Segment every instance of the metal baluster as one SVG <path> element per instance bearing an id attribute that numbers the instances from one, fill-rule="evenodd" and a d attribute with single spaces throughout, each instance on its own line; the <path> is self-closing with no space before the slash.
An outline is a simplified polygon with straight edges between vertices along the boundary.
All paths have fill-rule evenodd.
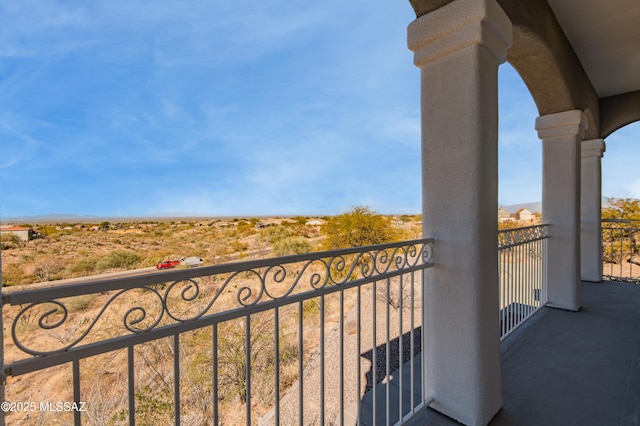
<path id="1" fill-rule="evenodd" d="M 74 402 L 79 406 L 81 401 L 80 390 L 80 369 L 79 360 L 77 359 L 72 362 L 73 378 L 73 394 Z M 78 410 L 74 410 L 74 425 L 79 426 L 81 425 L 81 412 Z"/>
<path id="2" fill-rule="evenodd" d="M 357 320 L 357 340 L 356 344 L 357 348 L 357 400 L 360 401 L 363 395 L 361 395 L 361 288 L 362 287 L 358 286 L 357 291 L 356 310 Z M 357 425 L 360 426 L 361 414 L 360 407 L 361 409 L 361 405 L 359 402 L 357 405 Z"/>
<path id="3" fill-rule="evenodd" d="M 373 291 L 372 292 L 372 343 L 372 384 L 373 388 L 372 391 L 372 395 L 374 403 L 372 404 L 373 418 L 373 425 L 377 424 L 376 413 L 375 407 L 377 400 L 376 394 L 377 374 L 377 336 L 376 332 L 377 324 L 376 300 L 377 290 L 377 281 L 373 281 L 372 286 Z"/>
<path id="4" fill-rule="evenodd" d="M 129 426 L 135 426 L 135 386 L 134 363 L 134 347 L 130 345 L 127 349 L 128 359 L 128 396 L 129 418 Z"/>
<path id="5" fill-rule="evenodd" d="M 274 376 L 275 384 L 274 382 L 275 390 L 275 424 L 278 425 L 280 424 L 280 358 L 279 343 L 280 339 L 279 330 L 279 308 L 275 306 L 274 313 Z"/>
<path id="6" fill-rule="evenodd" d="M 415 295 L 415 276 L 416 272 L 411 273 L 411 286 L 410 290 L 411 300 L 410 305 L 411 309 L 410 326 L 410 350 L 411 356 L 410 373 L 410 394 L 411 408 L 412 414 L 414 411 L 415 404 L 414 397 L 414 391 L 415 387 L 414 376 L 414 355 L 415 351 L 414 346 L 414 335 L 415 323 L 414 319 Z M 421 348 L 422 352 L 425 348 Z"/>
<path id="7" fill-rule="evenodd" d="M 340 405 L 339 407 L 340 425 L 344 425 L 344 383 L 345 379 L 344 374 L 344 292 L 342 289 L 340 292 L 340 312 L 339 325 L 340 335 L 339 337 L 340 369 L 339 375 L 340 379 Z"/>
<path id="8" fill-rule="evenodd" d="M 219 418 L 219 409 L 218 386 L 218 324 L 214 323 L 212 326 L 212 384 L 213 422 L 216 426 L 220 423 Z"/>
<path id="9" fill-rule="evenodd" d="M 399 275 L 399 359 L 399 402 L 398 400 L 399 408 L 399 419 L 401 420 L 403 416 L 403 359 L 404 352 L 403 341 L 403 275 Z"/>
<path id="10" fill-rule="evenodd" d="M 385 316 L 386 314 L 385 323 L 385 377 L 386 382 L 385 391 L 386 415 L 386 422 L 387 426 L 390 424 L 390 382 L 391 378 L 390 363 L 390 349 L 391 351 L 390 342 L 390 301 L 391 297 L 390 290 L 390 278 L 386 278 L 386 287 L 387 303 L 385 303 Z"/>
<path id="11" fill-rule="evenodd" d="M 246 404 L 246 422 L 247 426 L 251 426 L 251 385 L 252 387 L 251 378 L 251 319 L 249 314 L 245 318 L 245 352 L 246 374 L 245 398 Z"/>
<path id="12" fill-rule="evenodd" d="M 325 379 L 324 375 L 325 369 L 325 331 L 324 327 L 325 321 L 325 298 L 323 294 L 320 299 L 320 425 L 324 425 L 325 397 Z"/>
<path id="13" fill-rule="evenodd" d="M 174 347 L 174 398 L 175 420 L 175 425 L 180 425 L 180 363 L 179 352 L 180 348 L 179 339 L 179 334 L 175 334 L 173 337 Z"/>
<path id="14" fill-rule="evenodd" d="M 301 300 L 298 304 L 298 383 L 299 389 L 298 389 L 299 421 L 298 425 L 304 425 L 304 417 L 303 410 L 304 412 L 303 397 L 304 394 L 303 389 L 303 353 L 304 349 L 303 340 L 303 303 Z"/>

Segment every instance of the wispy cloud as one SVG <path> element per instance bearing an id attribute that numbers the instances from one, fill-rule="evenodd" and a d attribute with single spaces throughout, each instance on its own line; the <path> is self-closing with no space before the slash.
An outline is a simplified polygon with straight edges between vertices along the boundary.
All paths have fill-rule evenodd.
<path id="1" fill-rule="evenodd" d="M 406 25 L 415 17 L 409 4 L 383 3 L 372 9 L 360 1 L 293 2 L 282 0 L 249 1 L 169 0 L 150 4 L 141 0 L 114 0 L 106 2 L 65 2 L 53 0 L 7 1 L 0 4 L 0 133 L 3 155 L 0 165 L 0 177 L 20 190 L 3 190 L 4 213 L 35 214 L 63 211 L 81 214 L 151 214 L 163 211 L 180 211 L 198 214 L 257 214 L 336 213 L 361 203 L 383 212 L 420 211 L 420 110 L 419 72 L 406 45 Z M 534 163 L 542 151 L 533 127 L 537 112 L 523 83 L 512 69 L 501 67 L 501 103 L 509 106 L 500 113 L 500 198 L 506 203 L 537 200 L 540 186 L 540 166 Z M 61 191 L 42 191 L 42 187 L 65 188 Z"/>
<path id="2" fill-rule="evenodd" d="M 0 3 L 0 17 L 3 23 L 0 29 L 0 57 L 25 58 L 60 55 L 86 46 L 92 42 L 70 37 L 70 31 L 85 28 L 89 23 L 88 17 L 82 8 L 69 5 L 62 5 L 55 1 L 23 0 L 25 1 L 8 1 Z"/>

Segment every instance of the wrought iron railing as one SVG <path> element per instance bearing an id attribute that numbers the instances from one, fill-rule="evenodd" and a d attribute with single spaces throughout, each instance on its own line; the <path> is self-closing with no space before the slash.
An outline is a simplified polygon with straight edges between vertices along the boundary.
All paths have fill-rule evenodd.
<path id="1" fill-rule="evenodd" d="M 500 331 L 501 339 L 505 338 L 546 303 L 545 268 L 544 256 L 546 249 L 546 243 L 549 233 L 549 225 L 537 225 L 498 231 L 498 236 L 500 291 Z"/>
<path id="2" fill-rule="evenodd" d="M 602 226 L 603 262 L 603 279 L 607 280 L 640 283 L 640 220 L 620 219 L 602 219 Z"/>
<path id="3" fill-rule="evenodd" d="M 12 424 L 24 421 L 66 424 L 136 423 L 141 424 L 255 424 L 259 419 L 262 424 L 345 422 L 345 413 L 350 413 L 358 421 L 366 416 L 378 421 L 403 423 L 426 404 L 421 378 L 412 371 L 421 346 L 421 312 L 422 270 L 431 266 L 431 239 L 420 240 L 181 270 L 163 271 L 140 276 L 103 280 L 46 288 L 24 287 L 1 295 L 5 333 L 2 342 L 4 397 L 11 405 L 1 407 L 0 420 Z M 386 383 L 384 420 L 374 404 L 364 412 L 363 395 L 371 390 L 374 402 L 380 401 L 380 383 Z M 393 396 L 390 387 L 392 375 L 400 379 L 400 388 L 414 391 Z M 409 383 L 402 383 L 403 369 L 410 368 Z"/>

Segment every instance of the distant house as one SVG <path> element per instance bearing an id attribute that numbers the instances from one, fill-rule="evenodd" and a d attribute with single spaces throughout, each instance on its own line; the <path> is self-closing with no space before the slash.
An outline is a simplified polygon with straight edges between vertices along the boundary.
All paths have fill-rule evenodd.
<path id="1" fill-rule="evenodd" d="M 34 233 L 32 228 L 16 226 L 8 226 L 0 228 L 0 235 L 17 235 L 21 240 L 26 241 L 33 239 Z"/>
<path id="2" fill-rule="evenodd" d="M 524 208 L 522 208 L 516 212 L 516 220 L 524 222 L 530 222 L 532 219 L 532 213 L 528 210 Z"/>
<path id="3" fill-rule="evenodd" d="M 498 211 L 498 221 L 500 222 L 504 222 L 508 220 L 510 220 L 510 215 L 507 211 L 502 208 L 499 208 Z"/>

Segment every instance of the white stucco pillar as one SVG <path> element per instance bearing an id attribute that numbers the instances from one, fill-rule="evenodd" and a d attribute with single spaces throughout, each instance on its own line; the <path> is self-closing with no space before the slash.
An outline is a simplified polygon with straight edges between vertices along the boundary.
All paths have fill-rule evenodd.
<path id="1" fill-rule="evenodd" d="M 603 265 L 602 261 L 601 206 L 602 188 L 601 159 L 606 149 L 606 145 L 603 139 L 581 141 L 581 233 L 580 237 L 581 245 L 581 280 L 601 283 Z"/>
<path id="2" fill-rule="evenodd" d="M 546 256 L 547 274 L 547 298 L 549 306 L 576 311 L 581 307 L 580 242 L 580 185 L 581 175 L 580 144 L 587 126 L 586 116 L 579 110 L 569 111 L 541 116 L 536 119 L 536 129 L 543 145 L 542 221 L 550 225 Z"/>
<path id="3" fill-rule="evenodd" d="M 435 238 L 433 261 L 436 266 L 425 271 L 423 302 L 424 313 L 422 329 L 425 339 L 423 354 L 426 394 L 435 398 L 431 407 L 467 425 L 486 425 L 502 406 L 499 343 L 497 243 L 498 173 L 497 136 L 497 66 L 505 61 L 507 49 L 512 39 L 511 22 L 495 0 L 456 0 L 410 23 L 408 30 L 408 46 L 415 53 L 414 62 L 421 70 L 423 219 L 423 234 Z"/>

